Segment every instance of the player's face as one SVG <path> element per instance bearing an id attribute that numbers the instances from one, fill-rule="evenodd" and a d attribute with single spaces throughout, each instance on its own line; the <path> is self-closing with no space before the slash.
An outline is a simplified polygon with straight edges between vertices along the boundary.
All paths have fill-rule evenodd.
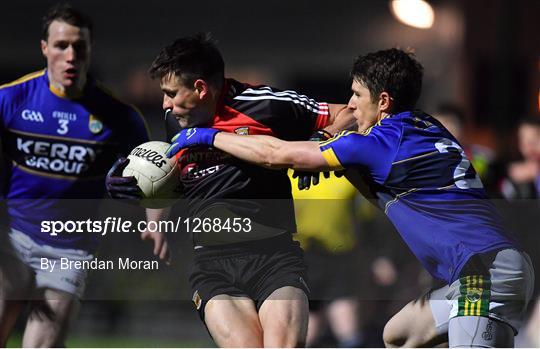
<path id="1" fill-rule="evenodd" d="M 196 89 L 189 88 L 182 84 L 181 80 L 173 74 L 170 74 L 162 78 L 160 86 L 164 94 L 163 101 L 163 109 L 165 110 L 170 109 L 172 114 L 177 120 L 182 128 L 201 125 L 209 121 L 212 115 L 205 106 L 204 100 L 200 96 Z"/>
<path id="2" fill-rule="evenodd" d="M 518 131 L 519 147 L 521 153 L 526 160 L 535 161 L 540 161 L 540 128 L 532 125 L 525 124 L 520 127 Z"/>
<path id="3" fill-rule="evenodd" d="M 353 80 L 351 88 L 353 94 L 349 100 L 348 107 L 353 110 L 353 116 L 356 118 L 358 126 L 358 131 L 362 132 L 366 130 L 370 127 L 376 124 L 380 116 L 381 115 L 378 102 L 373 102 L 369 90 L 361 83 L 355 80 Z"/>
<path id="4" fill-rule="evenodd" d="M 41 45 L 42 53 L 46 57 L 49 79 L 54 86 L 62 91 L 73 89 L 82 89 L 86 81 L 86 77 L 90 63 L 91 45 L 89 28 L 82 28 L 60 21 L 55 20 L 49 25 L 48 36 L 47 40 L 42 40 Z"/>

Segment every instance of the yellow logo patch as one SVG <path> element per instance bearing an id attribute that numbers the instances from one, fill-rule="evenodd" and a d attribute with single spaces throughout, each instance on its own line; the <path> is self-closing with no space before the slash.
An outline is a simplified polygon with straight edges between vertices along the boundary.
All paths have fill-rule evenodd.
<path id="1" fill-rule="evenodd" d="M 239 135 L 248 135 L 249 133 L 249 127 L 240 127 L 235 129 L 235 133 Z"/>

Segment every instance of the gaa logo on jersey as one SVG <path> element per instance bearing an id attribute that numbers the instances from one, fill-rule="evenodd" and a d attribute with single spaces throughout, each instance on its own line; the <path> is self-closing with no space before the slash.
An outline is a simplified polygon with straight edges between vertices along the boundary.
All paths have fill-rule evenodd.
<path id="1" fill-rule="evenodd" d="M 248 135 L 249 133 L 249 127 L 239 127 L 234 130 L 236 134 L 241 135 Z"/>
<path id="2" fill-rule="evenodd" d="M 90 115 L 89 120 L 89 129 L 93 134 L 97 134 L 101 132 L 103 129 L 103 124 L 98 118 L 93 115 Z"/>
<path id="3" fill-rule="evenodd" d="M 22 111 L 21 116 L 23 120 L 28 121 L 43 123 L 44 121 L 44 119 L 42 115 L 39 111 L 29 110 L 30 109 L 26 109 Z"/>

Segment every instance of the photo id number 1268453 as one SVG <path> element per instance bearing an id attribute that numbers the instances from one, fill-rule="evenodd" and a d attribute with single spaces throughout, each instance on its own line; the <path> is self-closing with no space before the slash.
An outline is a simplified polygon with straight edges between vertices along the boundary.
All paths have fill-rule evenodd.
<path id="1" fill-rule="evenodd" d="M 183 220 L 183 222 L 187 232 L 199 233 L 204 232 L 220 232 L 224 231 L 229 232 L 250 232 L 252 228 L 251 219 L 249 218 L 241 218 L 239 217 L 222 219 L 220 218 L 196 218 L 187 218 Z"/>

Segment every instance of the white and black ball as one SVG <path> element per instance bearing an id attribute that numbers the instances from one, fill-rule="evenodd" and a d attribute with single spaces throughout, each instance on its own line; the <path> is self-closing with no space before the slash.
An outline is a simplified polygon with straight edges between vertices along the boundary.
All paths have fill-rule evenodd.
<path id="1" fill-rule="evenodd" d="M 142 144 L 133 149 L 128 157 L 129 163 L 123 171 L 123 176 L 133 176 L 137 179 L 138 185 L 141 189 L 143 198 L 141 201 L 141 206 L 152 208 L 160 208 L 169 206 L 177 199 L 181 196 L 180 170 L 178 166 L 176 156 L 170 159 L 164 154 L 171 144 L 165 142 L 155 141 L 151 141 Z"/>

